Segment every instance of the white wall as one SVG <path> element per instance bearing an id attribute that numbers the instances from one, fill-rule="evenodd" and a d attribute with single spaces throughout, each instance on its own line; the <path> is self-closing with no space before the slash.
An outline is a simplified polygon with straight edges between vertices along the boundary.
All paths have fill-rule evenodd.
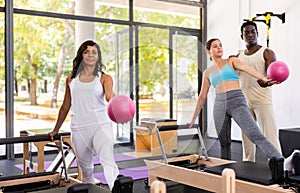
<path id="1" fill-rule="evenodd" d="M 275 112 L 277 120 L 278 128 L 300 127 L 300 99 L 300 66 L 296 56 L 300 53 L 298 47 L 300 40 L 300 26 L 297 20 L 299 20 L 300 8 L 300 0 L 290 0 L 286 1 L 278 0 L 208 0 L 207 4 L 208 6 L 208 25 L 207 38 L 209 39 L 215 37 L 219 38 L 222 41 L 224 49 L 224 57 L 228 57 L 229 55 L 236 54 L 239 49 L 244 49 L 244 44 L 240 37 L 240 26 L 243 22 L 244 19 L 248 19 L 256 16 L 256 14 L 261 14 L 267 12 L 272 12 L 275 14 L 280 14 L 285 13 L 286 17 L 284 25 L 278 17 L 271 17 L 270 40 L 270 48 L 276 52 L 277 60 L 281 60 L 288 64 L 290 71 L 290 77 L 284 82 L 282 84 L 273 86 L 273 96 Z M 266 46 L 266 25 L 261 22 L 257 22 L 259 34 L 259 43 Z M 232 139 L 241 139 L 240 135 L 241 135 L 240 129 L 235 124 L 232 132 Z M 209 125 L 208 129 L 214 136 L 212 117 L 208 117 L 208 121 Z M 212 116 L 212 110 L 211 110 L 213 101 L 212 97 L 208 100 L 209 116 Z M 263 16 L 259 19 L 265 19 Z"/>

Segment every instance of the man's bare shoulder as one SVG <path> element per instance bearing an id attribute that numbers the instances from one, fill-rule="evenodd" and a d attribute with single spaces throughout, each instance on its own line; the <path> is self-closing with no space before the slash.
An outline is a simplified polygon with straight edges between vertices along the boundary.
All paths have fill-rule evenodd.
<path id="1" fill-rule="evenodd" d="M 265 60 L 270 61 L 275 61 L 276 59 L 276 55 L 274 51 L 269 48 L 266 48 L 264 51 L 263 55 L 264 55 Z"/>
<path id="2" fill-rule="evenodd" d="M 264 54 L 275 54 L 275 53 L 272 49 L 268 48 L 267 47 L 264 51 Z"/>

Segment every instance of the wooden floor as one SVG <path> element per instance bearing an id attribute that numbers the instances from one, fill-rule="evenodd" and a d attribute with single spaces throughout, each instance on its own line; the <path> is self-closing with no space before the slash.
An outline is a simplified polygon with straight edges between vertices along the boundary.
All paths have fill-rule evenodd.
<path id="1" fill-rule="evenodd" d="M 0 160 L 0 172 L 2 172 L 4 176 L 8 176 L 19 175 L 21 174 L 20 170 L 13 165 L 22 163 L 22 158 L 17 158 L 13 160 Z M 166 181 L 167 188 L 167 192 L 174 193 L 207 193 L 207 191 L 202 190 L 173 182 L 169 181 Z M 182 140 L 178 141 L 178 149 L 182 154 L 197 153 L 199 146 L 198 140 Z M 241 142 L 237 141 L 233 141 L 232 146 L 232 159 L 239 162 L 242 158 L 242 149 Z M 140 158 L 136 160 L 118 162 L 118 166 L 121 168 L 127 168 L 141 166 L 145 166 L 144 158 Z M 134 181 L 133 189 L 134 189 L 133 193 L 146 193 L 151 192 L 149 188 L 145 183 L 145 179 Z M 208 148 L 208 155 L 214 157 L 219 157 L 219 144 L 217 140 L 215 140 L 214 145 Z M 133 147 L 126 146 L 116 145 L 115 152 L 130 152 L 135 151 Z M 257 162 L 266 162 L 267 160 L 260 150 L 257 150 Z M 161 155 L 156 157 L 147 157 L 147 159 L 161 159 Z M 46 155 L 45 159 L 53 159 L 53 155 Z M 97 166 L 94 170 L 100 171 L 102 170 L 101 166 Z M 100 185 L 106 187 L 108 186 L 102 185 Z"/>

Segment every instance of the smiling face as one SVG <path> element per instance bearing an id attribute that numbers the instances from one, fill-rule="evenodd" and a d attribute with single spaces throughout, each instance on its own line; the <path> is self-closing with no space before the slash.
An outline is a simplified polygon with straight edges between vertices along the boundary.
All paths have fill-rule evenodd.
<path id="1" fill-rule="evenodd" d="M 98 60 L 98 56 L 99 57 L 97 48 L 94 46 L 87 46 L 87 49 L 83 51 L 82 55 L 83 59 L 83 63 L 86 65 L 91 66 L 95 66 Z"/>
<path id="2" fill-rule="evenodd" d="M 257 43 L 258 32 L 257 31 L 255 27 L 256 26 L 251 25 L 247 25 L 243 28 L 242 32 L 241 37 L 245 42 L 247 46 L 256 45 Z"/>

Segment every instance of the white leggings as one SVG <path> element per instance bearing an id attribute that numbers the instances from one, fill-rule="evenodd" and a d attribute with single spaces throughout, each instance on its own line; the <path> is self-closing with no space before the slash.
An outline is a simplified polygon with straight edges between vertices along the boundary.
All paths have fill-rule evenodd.
<path id="1" fill-rule="evenodd" d="M 94 154 L 98 156 L 104 171 L 104 175 L 110 189 L 112 189 L 116 178 L 119 174 L 119 170 L 117 165 L 114 159 L 113 150 L 114 143 L 112 125 L 111 123 L 106 123 L 97 128 L 72 129 L 71 136 L 72 144 L 74 148 L 76 156 L 77 161 L 82 171 L 82 179 L 83 183 L 90 183 L 94 184 L 94 179 L 93 172 L 94 168 L 93 159 Z"/>

